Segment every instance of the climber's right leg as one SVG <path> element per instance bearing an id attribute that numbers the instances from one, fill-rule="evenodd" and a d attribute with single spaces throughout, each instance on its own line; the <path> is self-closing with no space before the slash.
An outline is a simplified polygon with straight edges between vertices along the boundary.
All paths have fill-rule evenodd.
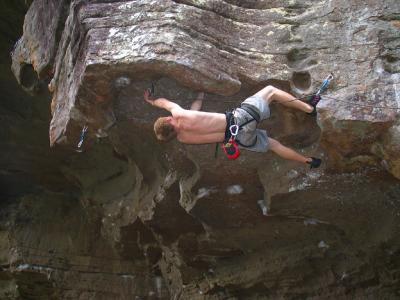
<path id="1" fill-rule="evenodd" d="M 281 144 L 281 143 L 274 139 L 268 137 L 268 139 L 269 149 L 281 157 L 288 160 L 291 160 L 309 164 L 311 168 L 317 168 L 321 165 L 321 160 L 317 158 L 311 157 L 306 157 L 295 151 Z"/>

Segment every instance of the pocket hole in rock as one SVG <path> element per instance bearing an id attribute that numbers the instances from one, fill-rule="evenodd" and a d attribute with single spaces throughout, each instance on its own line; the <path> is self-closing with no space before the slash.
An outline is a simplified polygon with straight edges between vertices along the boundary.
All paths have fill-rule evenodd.
<path id="1" fill-rule="evenodd" d="M 20 74 L 21 84 L 22 86 L 29 89 L 34 87 L 38 81 L 38 77 L 32 65 L 31 64 L 27 64 L 23 66 L 21 70 L 21 76 Z"/>
<path id="2" fill-rule="evenodd" d="M 292 80 L 293 84 L 297 89 L 302 90 L 308 90 L 311 86 L 311 76 L 309 72 L 294 72 L 292 76 Z"/>

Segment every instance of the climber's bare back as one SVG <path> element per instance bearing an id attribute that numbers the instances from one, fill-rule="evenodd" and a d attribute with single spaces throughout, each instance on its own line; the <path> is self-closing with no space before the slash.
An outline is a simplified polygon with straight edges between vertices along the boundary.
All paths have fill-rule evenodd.
<path id="1" fill-rule="evenodd" d="M 171 111 L 177 131 L 177 138 L 179 142 L 190 144 L 198 144 L 222 142 L 224 138 L 226 125 L 226 119 L 224 114 L 218 113 L 188 110 L 187 110 L 180 107 L 172 110 Z"/>

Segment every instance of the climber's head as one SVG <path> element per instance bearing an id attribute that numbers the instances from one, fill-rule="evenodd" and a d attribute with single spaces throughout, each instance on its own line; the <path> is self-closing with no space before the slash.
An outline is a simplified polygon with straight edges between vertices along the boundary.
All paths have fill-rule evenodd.
<path id="1" fill-rule="evenodd" d="M 168 142 L 174 139 L 177 135 L 177 133 L 173 124 L 173 119 L 170 115 L 170 117 L 162 117 L 158 118 L 154 124 L 154 131 L 158 140 L 165 142 Z"/>

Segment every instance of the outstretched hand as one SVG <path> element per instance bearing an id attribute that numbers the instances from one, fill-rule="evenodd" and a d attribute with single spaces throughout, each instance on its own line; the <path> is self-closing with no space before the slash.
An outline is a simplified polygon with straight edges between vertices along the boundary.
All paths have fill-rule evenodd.
<path id="1" fill-rule="evenodd" d="M 152 105 L 154 105 L 154 101 L 155 100 L 151 99 L 151 97 L 152 96 L 150 90 L 148 89 L 147 88 L 144 92 L 144 100 Z"/>

